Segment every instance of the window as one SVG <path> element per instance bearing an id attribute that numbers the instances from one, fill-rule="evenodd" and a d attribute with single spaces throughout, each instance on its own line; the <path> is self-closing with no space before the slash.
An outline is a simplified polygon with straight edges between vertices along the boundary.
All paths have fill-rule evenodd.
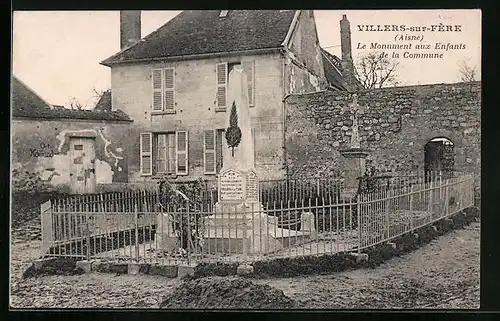
<path id="1" fill-rule="evenodd" d="M 163 174 L 172 175 L 188 175 L 188 136 L 186 131 L 176 131 L 178 132 L 160 133 L 142 133 L 140 142 L 141 164 L 141 175 Z"/>
<path id="2" fill-rule="evenodd" d="M 152 101 L 152 107 L 153 111 L 173 111 L 175 108 L 175 72 L 174 68 L 166 68 L 162 69 L 153 69 L 151 77 L 152 81 L 153 94 Z"/>
<path id="3" fill-rule="evenodd" d="M 163 133 L 156 135 L 156 173 L 174 174 L 176 171 L 176 151 L 175 140 L 175 133 Z"/>
<path id="4" fill-rule="evenodd" d="M 227 102 L 227 85 L 230 71 L 236 66 L 242 66 L 247 76 L 248 92 L 248 102 L 250 107 L 253 107 L 255 104 L 255 72 L 254 61 L 245 61 L 241 62 L 223 63 L 216 64 L 216 81 L 217 85 L 216 100 L 216 107 L 220 110 L 225 110 Z"/>
<path id="5" fill-rule="evenodd" d="M 204 141 L 204 174 L 214 174 L 219 173 L 223 165 L 223 146 L 225 129 L 218 129 L 216 130 L 208 130 L 204 131 Z"/>

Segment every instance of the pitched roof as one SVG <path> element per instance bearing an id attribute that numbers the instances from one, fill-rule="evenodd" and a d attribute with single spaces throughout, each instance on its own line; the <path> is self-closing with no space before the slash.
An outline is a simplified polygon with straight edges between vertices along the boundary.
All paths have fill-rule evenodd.
<path id="1" fill-rule="evenodd" d="M 157 30 L 144 38 L 134 45 L 104 60 L 101 64 L 108 66 L 118 63 L 173 57 L 206 54 L 224 53 L 265 49 L 272 49 L 279 48 L 286 37 L 295 14 L 296 10 L 231 10 L 226 17 L 219 17 L 220 10 L 189 10 L 182 12 Z"/>
<path id="2" fill-rule="evenodd" d="M 341 60 L 336 56 L 329 53 L 321 47 L 321 51 L 323 62 L 325 76 L 328 82 L 334 87 L 341 90 L 346 90 L 346 89 L 343 83 L 342 70 Z"/>
<path id="3" fill-rule="evenodd" d="M 46 109 L 50 111 L 51 105 L 38 95 L 31 89 L 26 85 L 14 76 L 12 78 L 12 101 L 13 111 L 18 112 L 24 112 L 29 113 L 33 109 Z"/>
<path id="4" fill-rule="evenodd" d="M 12 117 L 18 117 L 34 119 L 71 119 L 94 120 L 123 121 L 131 121 L 128 115 L 119 110 L 108 112 L 89 110 L 75 110 L 62 107 L 64 106 L 55 105 L 51 105 L 44 100 L 26 85 L 13 76 L 12 79 Z"/>
<path id="5" fill-rule="evenodd" d="M 104 92 L 103 92 L 99 99 L 94 108 L 94 110 L 99 111 L 111 111 L 112 109 L 112 99 L 111 92 L 112 91 L 108 90 Z"/>

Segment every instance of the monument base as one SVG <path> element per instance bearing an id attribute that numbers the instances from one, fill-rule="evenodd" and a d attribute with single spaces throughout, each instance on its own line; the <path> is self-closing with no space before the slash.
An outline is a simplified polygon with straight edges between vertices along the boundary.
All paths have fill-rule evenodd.
<path id="1" fill-rule="evenodd" d="M 357 192 L 359 185 L 359 178 L 364 176 L 366 168 L 365 163 L 365 159 L 368 155 L 367 151 L 360 148 L 351 148 L 349 149 L 341 150 L 340 153 L 345 159 L 345 176 L 344 191 L 343 196 L 348 199 L 352 198 Z"/>
<path id="2" fill-rule="evenodd" d="M 278 227 L 278 218 L 274 216 L 269 216 L 262 211 L 262 205 L 256 202 L 248 204 L 234 204 L 221 202 L 216 205 L 216 214 L 205 218 L 205 223 L 204 252 L 209 253 L 255 254 L 263 254 L 278 251 L 282 249 L 293 245 L 298 242 L 314 237 L 316 233 L 313 214 L 304 212 L 300 231 L 291 230 Z M 233 212 L 237 208 L 245 211 L 242 212 Z M 225 213 L 224 209 L 230 211 Z"/>

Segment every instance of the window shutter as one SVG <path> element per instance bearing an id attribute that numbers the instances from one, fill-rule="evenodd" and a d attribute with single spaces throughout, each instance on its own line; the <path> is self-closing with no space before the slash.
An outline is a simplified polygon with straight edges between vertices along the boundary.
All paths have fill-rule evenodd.
<path id="1" fill-rule="evenodd" d="M 152 98 L 152 107 L 154 111 L 159 111 L 163 110 L 163 107 L 162 103 L 163 99 L 162 92 L 162 73 L 163 73 L 161 69 L 153 69 L 151 78 L 152 80 L 153 97 Z"/>
<path id="2" fill-rule="evenodd" d="M 177 166 L 176 170 L 177 175 L 188 175 L 188 133 L 185 131 L 177 131 L 176 134 L 176 146 Z"/>
<path id="3" fill-rule="evenodd" d="M 247 61 L 242 63 L 243 64 L 243 68 L 247 76 L 248 92 L 248 102 L 250 107 L 254 107 L 255 101 L 254 103 L 255 96 L 254 92 L 255 92 L 254 88 L 255 76 L 254 77 L 255 71 L 255 67 L 254 61 Z"/>
<path id="4" fill-rule="evenodd" d="M 205 130 L 204 133 L 204 174 L 216 174 L 215 153 L 215 134 L 214 130 Z"/>
<path id="5" fill-rule="evenodd" d="M 217 90 L 216 95 L 217 107 L 222 107 L 220 108 L 226 107 L 226 102 L 227 80 L 227 63 L 220 63 L 216 65 L 216 76 Z"/>
<path id="6" fill-rule="evenodd" d="M 164 97 L 165 101 L 164 102 L 165 110 L 173 110 L 175 107 L 175 69 L 173 68 L 166 68 L 164 72 L 165 73 L 164 90 L 165 95 Z"/>
<path id="7" fill-rule="evenodd" d="M 140 167 L 141 175 L 152 175 L 152 133 L 140 133 Z"/>

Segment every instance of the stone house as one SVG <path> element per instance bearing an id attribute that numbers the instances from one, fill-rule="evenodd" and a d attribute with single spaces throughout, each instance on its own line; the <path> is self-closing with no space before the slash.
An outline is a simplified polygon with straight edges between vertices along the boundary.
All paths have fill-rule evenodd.
<path id="1" fill-rule="evenodd" d="M 108 186 L 120 182 L 127 183 L 127 163 L 123 151 L 126 144 L 128 127 L 131 122 L 128 116 L 119 110 L 104 112 L 88 110 L 74 110 L 52 105 L 44 100 L 25 84 L 13 76 L 12 81 L 11 101 L 12 111 L 11 127 L 12 139 L 11 143 L 12 149 L 11 164 L 13 181 L 27 176 L 39 178 L 50 186 L 61 191 L 78 194 L 83 193 L 93 193 L 104 189 Z"/>
<path id="2" fill-rule="evenodd" d="M 234 66 L 241 65 L 248 76 L 248 91 L 256 170 L 261 180 L 283 178 L 286 173 L 285 132 L 285 97 L 291 94 L 318 92 L 328 88 L 339 91 L 347 89 L 342 74 L 343 67 L 340 59 L 328 53 L 319 46 L 313 10 L 210 10 L 206 11 L 184 11 L 145 38 L 140 39 L 141 11 L 122 11 L 120 16 L 121 36 L 121 51 L 100 63 L 111 68 L 111 98 L 105 108 L 124 111 L 134 121 L 130 126 L 128 149 L 128 179 L 130 183 L 149 182 L 156 178 L 166 176 L 176 181 L 191 180 L 198 177 L 213 181 L 223 164 L 224 126 L 229 110 L 226 96 L 228 75 Z"/>

